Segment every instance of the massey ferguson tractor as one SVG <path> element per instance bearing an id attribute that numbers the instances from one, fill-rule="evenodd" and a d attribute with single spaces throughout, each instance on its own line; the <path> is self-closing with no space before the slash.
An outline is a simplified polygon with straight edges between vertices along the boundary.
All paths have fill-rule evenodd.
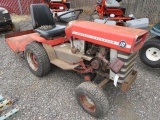
<path id="1" fill-rule="evenodd" d="M 134 15 L 132 14 L 128 15 L 130 16 L 125 16 L 125 13 L 126 9 L 121 7 L 120 3 L 119 2 L 123 1 L 121 0 L 97 0 L 96 8 L 93 13 L 92 13 L 90 17 L 91 17 L 90 20 L 92 21 L 101 23 L 106 24 L 110 24 L 114 25 L 130 27 L 135 28 L 141 28 L 148 27 L 149 23 L 149 19 L 148 18 L 144 18 L 136 19 Z"/>
<path id="2" fill-rule="evenodd" d="M 49 8 L 44 4 L 32 4 L 30 8 L 32 19 L 34 29 L 17 33 L 7 34 L 6 37 L 6 41 L 11 50 L 17 54 L 23 53 L 25 57 L 26 62 L 30 70 L 35 76 L 40 77 L 47 75 L 50 71 L 51 65 L 52 64 L 64 70 L 72 70 L 84 75 L 85 82 L 82 83 L 76 88 L 75 93 L 76 98 L 79 104 L 86 112 L 95 117 L 99 118 L 103 118 L 107 113 L 109 109 L 109 105 L 106 94 L 104 93 L 103 88 L 108 82 L 113 82 L 116 87 L 119 86 L 122 91 L 127 91 L 136 79 L 137 73 L 134 69 L 134 64 L 137 57 L 138 50 L 141 48 L 145 40 L 147 33 L 147 31 L 139 29 L 117 26 L 110 25 L 97 23 L 88 21 L 71 21 L 67 26 L 61 25 L 56 24 L 53 20 L 52 14 Z M 100 83 L 96 83 L 96 78 L 101 78 Z"/>

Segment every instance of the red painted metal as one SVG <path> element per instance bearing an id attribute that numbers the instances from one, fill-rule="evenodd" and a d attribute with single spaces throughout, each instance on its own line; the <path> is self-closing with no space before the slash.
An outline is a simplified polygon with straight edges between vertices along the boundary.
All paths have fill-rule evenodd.
<path id="1" fill-rule="evenodd" d="M 92 73 L 93 72 L 93 68 L 91 66 L 87 67 L 86 66 L 83 61 L 83 60 L 79 62 L 79 64 L 81 67 L 81 69 L 75 69 L 77 68 L 73 69 L 73 70 L 77 72 L 82 74 L 85 73 Z"/>
<path id="2" fill-rule="evenodd" d="M 66 10 L 67 9 L 68 9 L 66 5 L 62 3 L 55 3 L 53 2 L 49 4 L 49 6 L 53 11 L 54 12 L 62 12 Z M 61 7 L 63 7 L 63 9 L 58 9 Z"/>
<path id="3" fill-rule="evenodd" d="M 116 21 L 121 20 L 125 21 L 133 19 L 129 17 L 114 17 L 112 18 L 107 19 L 110 20 L 115 20 Z"/>
<path id="4" fill-rule="evenodd" d="M 107 10 L 105 10 L 104 14 L 115 14 L 117 16 L 123 16 L 124 14 L 122 10 L 118 8 L 107 8 Z"/>
<path id="5" fill-rule="evenodd" d="M 40 34 L 33 32 L 35 31 L 28 30 L 30 31 L 25 31 L 18 33 L 14 33 L 6 35 L 6 41 L 8 45 L 15 53 L 19 53 L 24 51 L 26 45 L 34 41 L 41 42 L 39 43 L 44 43 L 52 46 L 63 43 L 63 42 L 67 42 L 66 41 L 65 37 L 58 37 L 52 40 L 47 40 L 39 35 Z"/>
<path id="6" fill-rule="evenodd" d="M 128 53 L 132 53 L 140 49 L 144 43 L 144 41 L 148 32 L 145 30 L 138 29 L 132 28 L 123 27 L 97 23 L 86 21 L 77 21 L 75 22 L 69 23 L 69 24 L 66 29 L 66 35 L 67 39 L 70 39 L 71 37 L 97 44 L 103 46 L 121 51 Z M 122 48 L 120 44 L 122 42 L 127 44 L 123 47 Z"/>

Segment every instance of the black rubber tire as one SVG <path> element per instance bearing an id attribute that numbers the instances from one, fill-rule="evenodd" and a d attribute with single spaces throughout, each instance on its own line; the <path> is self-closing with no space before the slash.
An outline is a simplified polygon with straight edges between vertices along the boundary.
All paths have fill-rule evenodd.
<path id="1" fill-rule="evenodd" d="M 13 31 L 16 32 L 20 32 L 20 28 L 19 23 L 14 22 L 12 23 L 13 25 Z"/>
<path id="2" fill-rule="evenodd" d="M 78 102 L 78 103 L 83 109 L 85 111 L 91 115 L 97 118 L 104 118 L 109 109 L 109 105 L 108 100 L 106 94 L 105 95 L 102 89 L 103 88 L 97 87 L 99 86 L 95 84 L 89 81 L 90 82 L 84 82 L 82 83 L 76 88 L 75 92 L 76 98 Z M 81 96 L 84 95 L 88 97 L 94 104 L 96 109 L 95 110 L 94 112 L 90 111 L 84 107 L 84 106 L 81 101 Z"/>
<path id="3" fill-rule="evenodd" d="M 139 54 L 141 61 L 145 64 L 153 68 L 160 68 L 160 60 L 156 61 L 152 61 L 147 58 L 146 53 L 147 49 L 152 48 L 150 47 L 154 47 L 160 50 L 160 37 L 156 37 L 152 38 L 145 42 L 145 43 L 141 49 L 140 48 Z"/>
<path id="4" fill-rule="evenodd" d="M 49 58 L 46 52 L 41 43 L 36 42 L 32 42 L 26 46 L 24 54 L 25 58 L 25 59 L 30 70 L 35 76 L 40 77 L 47 75 L 50 71 L 51 65 Z M 29 52 L 35 55 L 36 59 L 37 63 L 38 61 L 38 66 L 37 70 L 32 69 L 32 68 L 29 63 L 27 59 L 27 53 L 29 53 Z"/>

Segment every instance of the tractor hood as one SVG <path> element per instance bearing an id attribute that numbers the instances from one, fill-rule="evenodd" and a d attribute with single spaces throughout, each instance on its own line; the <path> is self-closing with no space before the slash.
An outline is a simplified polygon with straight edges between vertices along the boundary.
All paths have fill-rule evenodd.
<path id="1" fill-rule="evenodd" d="M 131 28 L 126 27 L 109 25 L 86 21 L 71 21 L 67 26 L 65 30 L 67 39 L 77 39 L 82 40 L 93 43 L 95 44 L 104 46 L 110 48 L 125 52 L 130 53 L 132 53 L 140 49 L 142 46 L 147 35 L 148 31 L 139 29 Z"/>
<path id="2" fill-rule="evenodd" d="M 153 27 L 150 32 L 158 36 L 160 36 L 160 22 L 155 25 Z"/>
<path id="3" fill-rule="evenodd" d="M 1 12 L 7 9 L 0 7 L 0 12 Z"/>

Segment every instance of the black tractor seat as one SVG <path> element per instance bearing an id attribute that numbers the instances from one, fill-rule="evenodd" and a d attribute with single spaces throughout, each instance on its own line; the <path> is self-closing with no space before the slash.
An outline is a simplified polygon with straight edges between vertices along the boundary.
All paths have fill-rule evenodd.
<path id="1" fill-rule="evenodd" d="M 66 26 L 64 25 L 56 25 L 55 23 L 55 19 L 54 21 L 53 16 L 49 8 L 49 7 L 44 4 L 31 4 L 30 6 L 30 10 L 32 19 L 33 29 L 37 32 L 43 37 L 47 39 L 51 39 L 51 38 L 59 36 L 63 36 L 65 34 L 65 30 Z"/>

